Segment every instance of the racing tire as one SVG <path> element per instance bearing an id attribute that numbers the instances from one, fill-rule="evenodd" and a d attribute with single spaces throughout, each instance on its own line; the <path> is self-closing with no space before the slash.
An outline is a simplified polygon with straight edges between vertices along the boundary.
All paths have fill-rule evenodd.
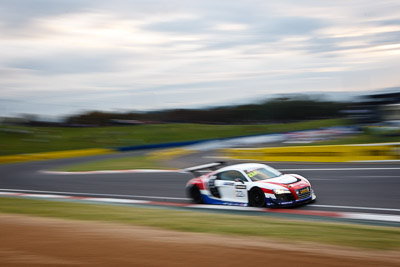
<path id="1" fill-rule="evenodd" d="M 266 205 L 266 198 L 264 193 L 260 188 L 256 187 L 256 188 L 251 189 L 249 193 L 249 206 L 256 207 L 265 207 Z"/>
<path id="2" fill-rule="evenodd" d="M 202 204 L 204 203 L 203 198 L 201 194 L 200 189 L 195 185 L 193 185 L 193 186 L 189 188 L 189 196 L 192 200 L 193 203 L 198 204 Z"/>

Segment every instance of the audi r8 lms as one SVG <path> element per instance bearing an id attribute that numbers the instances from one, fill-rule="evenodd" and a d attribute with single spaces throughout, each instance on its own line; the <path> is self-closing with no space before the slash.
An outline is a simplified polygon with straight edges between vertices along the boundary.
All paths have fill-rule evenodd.
<path id="1" fill-rule="evenodd" d="M 263 207 L 280 207 L 291 206 L 310 202 L 316 199 L 316 197 L 309 181 L 305 178 L 297 174 L 283 174 L 277 170 L 264 164 L 256 163 L 246 163 L 233 165 L 220 168 L 223 163 L 212 163 L 185 169 L 185 171 L 192 172 L 196 178 L 191 179 L 186 186 L 187 193 L 194 203 L 215 204 L 244 206 Z M 200 170 L 211 169 L 208 173 L 201 175 Z"/>

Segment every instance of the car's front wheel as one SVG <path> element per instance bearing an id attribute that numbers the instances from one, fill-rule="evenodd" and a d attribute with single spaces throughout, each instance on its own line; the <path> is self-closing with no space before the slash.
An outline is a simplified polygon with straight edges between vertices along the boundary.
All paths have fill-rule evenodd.
<path id="1" fill-rule="evenodd" d="M 259 188 L 257 187 L 252 189 L 251 189 L 249 193 L 249 205 L 253 207 L 265 207 L 266 203 L 266 200 L 264 192 Z"/>
<path id="2" fill-rule="evenodd" d="M 192 199 L 193 203 L 200 204 L 204 203 L 203 202 L 203 199 L 199 187 L 195 185 L 194 185 L 189 188 L 189 197 Z"/>

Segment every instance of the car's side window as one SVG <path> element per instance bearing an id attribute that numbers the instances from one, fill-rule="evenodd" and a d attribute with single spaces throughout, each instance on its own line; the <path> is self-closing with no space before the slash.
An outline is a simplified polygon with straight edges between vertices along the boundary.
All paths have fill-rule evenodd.
<path id="1" fill-rule="evenodd" d="M 234 181 L 237 179 L 241 180 L 241 181 L 245 182 L 249 181 L 244 177 L 245 176 L 238 171 L 232 170 L 230 171 L 228 171 L 222 172 L 217 175 L 217 179 L 221 180 Z"/>

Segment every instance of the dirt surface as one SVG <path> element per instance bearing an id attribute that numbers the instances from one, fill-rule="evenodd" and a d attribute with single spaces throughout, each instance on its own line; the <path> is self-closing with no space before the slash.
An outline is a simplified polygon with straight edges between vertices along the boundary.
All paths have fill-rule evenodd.
<path id="1" fill-rule="evenodd" d="M 328 246 L 305 243 L 281 243 L 263 238 L 226 236 L 207 234 L 187 233 L 163 230 L 153 228 L 127 225 L 42 218 L 2 214 L 0 218 L 0 266 L 174 266 L 256 266 L 276 265 L 281 266 L 308 266 L 312 265 L 317 266 L 400 266 L 400 252 L 389 252 L 349 249 L 333 246 Z"/>

